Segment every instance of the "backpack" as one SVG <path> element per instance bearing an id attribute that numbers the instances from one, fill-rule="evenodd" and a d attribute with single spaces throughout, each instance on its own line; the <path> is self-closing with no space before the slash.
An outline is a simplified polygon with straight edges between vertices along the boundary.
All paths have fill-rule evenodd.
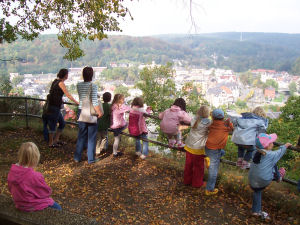
<path id="1" fill-rule="evenodd" d="M 137 113 L 130 113 L 129 116 L 129 122 L 128 129 L 130 134 L 134 136 L 138 136 L 142 134 L 142 132 L 139 127 L 140 117 L 141 115 Z"/>

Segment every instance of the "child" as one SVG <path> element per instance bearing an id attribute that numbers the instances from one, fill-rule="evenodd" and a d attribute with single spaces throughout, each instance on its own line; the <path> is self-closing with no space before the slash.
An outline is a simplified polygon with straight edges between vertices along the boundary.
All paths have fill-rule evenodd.
<path id="1" fill-rule="evenodd" d="M 242 169 L 250 168 L 250 164 L 249 162 L 252 158 L 252 154 L 255 149 L 255 139 L 258 134 L 263 132 L 265 133 L 268 126 L 268 119 L 266 119 L 266 115 L 264 111 L 261 107 L 256 107 L 252 113 L 242 113 L 242 117 L 233 120 L 235 127 L 232 137 L 232 142 L 238 145 L 238 159 L 236 165 Z"/>
<path id="2" fill-rule="evenodd" d="M 279 159 L 285 154 L 286 150 L 292 144 L 288 143 L 279 147 L 279 150 L 275 151 L 271 151 L 273 147 L 273 142 L 275 142 L 278 136 L 274 133 L 269 135 L 264 133 L 260 133 L 256 139 L 256 147 L 260 150 L 257 150 L 254 156 L 253 161 L 250 167 L 249 176 L 249 180 L 250 186 L 253 191 L 252 215 L 256 216 L 260 216 L 264 219 L 270 219 L 266 212 L 261 211 L 261 200 L 262 190 L 270 184 L 274 177 L 274 167 Z M 279 171 L 281 180 L 283 176 L 284 176 L 285 172 L 284 168 L 280 168 Z"/>
<path id="3" fill-rule="evenodd" d="M 18 152 L 18 163 L 12 165 L 8 175 L 8 188 L 12 195 L 16 208 L 20 210 L 30 212 L 35 211 L 42 210 L 48 207 L 56 209 L 61 210 L 61 206 L 57 203 L 50 197 L 51 193 L 51 189 L 46 183 L 42 174 L 38 172 L 34 171 L 34 169 L 38 164 L 40 157 L 40 153 L 37 147 L 33 142 L 27 142 L 22 144 Z"/>
<path id="4" fill-rule="evenodd" d="M 113 154 L 114 157 L 118 157 L 123 155 L 123 153 L 118 151 L 118 146 L 121 139 L 120 133 L 127 127 L 127 124 L 124 118 L 124 114 L 125 112 L 129 112 L 131 108 L 130 107 L 125 105 L 124 102 L 124 95 L 122 94 L 116 94 L 114 97 L 111 108 L 111 124 L 110 128 L 111 128 L 114 134 Z"/>
<path id="5" fill-rule="evenodd" d="M 129 115 L 129 122 L 128 129 L 130 134 L 136 136 L 136 155 L 141 157 L 139 158 L 144 159 L 148 156 L 148 143 L 147 141 L 143 141 L 143 151 L 141 154 L 141 143 L 139 138 L 143 138 L 147 139 L 147 134 L 148 132 L 144 116 L 144 113 L 150 114 L 151 113 L 151 109 L 149 106 L 146 111 L 143 107 L 144 105 L 143 99 L 139 97 L 135 97 L 131 105 L 132 108 Z"/>
<path id="6" fill-rule="evenodd" d="M 191 129 L 189 133 L 185 142 L 186 157 L 184 173 L 184 184 L 189 185 L 191 184 L 194 187 L 200 187 L 203 185 L 204 169 L 205 147 L 206 142 L 208 133 L 208 127 L 211 122 L 208 118 L 209 116 L 209 108 L 203 104 L 198 111 L 196 116 L 191 122 Z"/>
<path id="7" fill-rule="evenodd" d="M 103 95 L 103 101 L 104 103 L 102 105 L 103 112 L 103 116 L 98 119 L 98 131 L 96 147 L 96 156 L 99 156 L 101 152 L 104 148 L 105 151 L 108 147 L 108 129 L 110 126 L 110 109 L 111 105 L 109 103 L 111 100 L 111 93 L 107 92 L 106 91 Z"/>
<path id="8" fill-rule="evenodd" d="M 213 123 L 208 127 L 209 131 L 207 140 L 205 148 L 205 154 L 210 158 L 210 163 L 208 177 L 205 194 L 208 195 L 213 195 L 218 193 L 218 189 L 215 188 L 215 185 L 217 177 L 220 159 L 224 153 L 224 148 L 226 144 L 228 138 L 229 132 L 233 130 L 233 126 L 229 119 L 224 122 L 224 114 L 223 110 L 219 109 L 215 109 L 212 113 Z"/>
<path id="9" fill-rule="evenodd" d="M 171 107 L 163 112 L 159 114 L 159 119 L 161 119 L 160 127 L 163 132 L 168 136 L 169 147 L 174 147 L 177 142 L 177 147 L 181 148 L 185 146 L 182 142 L 181 132 L 179 129 L 180 122 L 183 122 L 188 124 L 192 121 L 191 120 L 190 116 L 186 113 L 186 103 L 184 99 L 182 98 L 177 98 Z"/>

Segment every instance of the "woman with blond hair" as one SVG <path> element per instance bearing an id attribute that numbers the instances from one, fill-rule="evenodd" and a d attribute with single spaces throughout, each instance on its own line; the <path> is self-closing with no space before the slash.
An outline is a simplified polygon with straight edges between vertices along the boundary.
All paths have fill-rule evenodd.
<path id="1" fill-rule="evenodd" d="M 20 210 L 30 212 L 35 211 L 42 210 L 48 207 L 55 208 L 53 209 L 61 210 L 61 206 L 53 200 L 50 196 L 52 191 L 50 187 L 46 183 L 42 174 L 33 170 L 38 165 L 40 157 L 40 153 L 37 146 L 32 142 L 27 142 L 22 144 L 18 152 L 18 163 L 12 165 L 8 175 L 8 186 L 9 190 L 12 195 L 16 208 Z"/>

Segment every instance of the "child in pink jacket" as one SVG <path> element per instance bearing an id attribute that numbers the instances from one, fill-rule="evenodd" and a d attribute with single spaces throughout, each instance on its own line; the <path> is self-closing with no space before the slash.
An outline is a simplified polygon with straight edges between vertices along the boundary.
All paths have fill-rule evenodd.
<path id="1" fill-rule="evenodd" d="M 184 99 L 182 98 L 177 98 L 171 107 L 163 112 L 159 114 L 159 119 L 161 119 L 160 127 L 161 129 L 168 137 L 169 146 L 174 147 L 176 143 L 178 148 L 179 147 L 181 148 L 185 146 L 182 142 L 181 132 L 179 129 L 180 122 L 184 122 L 184 123 L 188 124 L 191 122 L 191 118 L 186 112 L 186 103 Z"/>
<path id="2" fill-rule="evenodd" d="M 124 95 L 122 94 L 116 94 L 112 102 L 111 111 L 111 124 L 110 128 L 111 128 L 114 134 L 113 154 L 114 157 L 122 156 L 123 154 L 122 152 L 118 151 L 118 146 L 121 139 L 120 133 L 127 127 L 127 124 L 124 118 L 124 114 L 125 112 L 129 112 L 131 108 L 130 107 L 125 105 L 124 102 Z"/>
<path id="3" fill-rule="evenodd" d="M 147 141 L 143 141 L 143 150 L 141 153 L 141 142 L 140 138 L 148 139 L 147 138 L 148 130 L 146 124 L 144 116 L 144 114 L 150 114 L 151 112 L 151 107 L 148 107 L 146 111 L 144 108 L 144 103 L 142 98 L 138 97 L 135 97 L 131 105 L 131 110 L 129 114 L 129 124 L 128 129 L 130 134 L 134 136 L 136 136 L 136 155 L 141 157 L 139 158 L 144 159 L 148 156 L 148 143 Z"/>
<path id="4" fill-rule="evenodd" d="M 8 188 L 12 195 L 16 208 L 20 210 L 30 212 L 35 211 L 42 210 L 48 207 L 55 208 L 53 209 L 61 210 L 61 206 L 53 200 L 50 196 L 52 191 L 50 187 L 46 183 L 42 174 L 33 170 L 38 164 L 40 158 L 40 154 L 38 148 L 33 142 L 27 142 L 22 144 L 19 150 L 18 155 L 18 163 L 12 165 L 8 175 Z"/>

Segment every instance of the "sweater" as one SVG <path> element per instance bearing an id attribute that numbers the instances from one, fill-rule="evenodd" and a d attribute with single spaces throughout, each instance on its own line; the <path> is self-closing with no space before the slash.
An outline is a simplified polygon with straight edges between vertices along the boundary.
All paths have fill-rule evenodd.
<path id="1" fill-rule="evenodd" d="M 99 131 L 103 130 L 107 130 L 110 126 L 110 112 L 111 104 L 110 104 L 106 102 L 105 101 L 102 105 L 103 113 L 102 118 L 101 116 L 98 120 L 98 129 Z"/>
<path id="2" fill-rule="evenodd" d="M 50 196 L 52 191 L 50 187 L 46 183 L 42 174 L 38 172 L 34 171 L 34 169 L 30 167 L 23 167 L 13 163 L 9 172 L 8 177 L 8 188 L 12 195 L 16 208 L 23 211 L 33 211 L 42 210 L 54 204 L 54 200 Z"/>

